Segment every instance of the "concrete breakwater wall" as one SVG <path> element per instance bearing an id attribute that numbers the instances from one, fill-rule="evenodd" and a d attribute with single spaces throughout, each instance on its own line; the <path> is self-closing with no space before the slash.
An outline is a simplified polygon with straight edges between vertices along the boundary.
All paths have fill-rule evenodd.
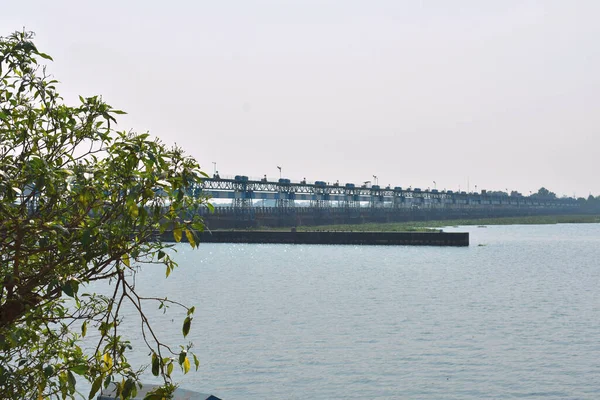
<path id="1" fill-rule="evenodd" d="M 456 233 L 442 232 L 348 232 L 326 231 L 301 232 L 285 231 L 254 231 L 234 230 L 232 231 L 207 231 L 199 233 L 199 241 L 213 243 L 271 243 L 294 244 L 331 244 L 364 245 L 416 245 L 439 246 L 469 246 L 469 234 L 465 232 Z M 173 241 L 173 232 L 165 232 L 161 237 L 163 241 Z M 186 240 L 185 235 L 182 240 Z"/>
<path id="2" fill-rule="evenodd" d="M 571 209 L 527 208 L 488 208 L 470 209 L 466 208 L 444 209 L 401 209 L 397 210 L 389 208 L 375 209 L 364 208 L 356 209 L 331 208 L 317 209 L 308 207 L 283 210 L 272 207 L 258 207 L 242 210 L 236 210 L 232 208 L 216 207 L 214 214 L 206 213 L 202 215 L 209 229 L 240 229 L 262 227 L 279 227 L 310 226 L 344 224 L 358 224 L 370 222 L 379 223 L 438 220 L 488 218 L 566 214 L 573 214 L 576 210 Z"/>

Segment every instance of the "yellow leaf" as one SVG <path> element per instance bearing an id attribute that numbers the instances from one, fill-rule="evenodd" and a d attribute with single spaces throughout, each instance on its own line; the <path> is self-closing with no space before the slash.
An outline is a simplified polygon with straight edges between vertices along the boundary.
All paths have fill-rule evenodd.
<path id="1" fill-rule="evenodd" d="M 182 229 L 178 227 L 173 230 L 174 238 L 176 242 L 180 242 L 182 238 Z"/>
<path id="2" fill-rule="evenodd" d="M 193 249 L 196 245 L 193 232 L 188 229 L 186 229 L 185 232 L 186 236 L 188 240 Z"/>
<path id="3" fill-rule="evenodd" d="M 184 374 L 187 374 L 189 372 L 190 368 L 190 362 L 188 357 L 186 357 L 184 361 L 183 366 Z"/>
<path id="4" fill-rule="evenodd" d="M 138 206 L 134 203 L 133 203 L 129 206 L 129 210 L 130 214 L 134 219 L 138 217 L 139 213 L 139 211 Z"/>
<path id="5" fill-rule="evenodd" d="M 113 363 L 112 359 L 108 353 L 105 353 L 103 357 L 104 364 L 104 368 L 102 368 L 106 371 L 110 370 L 112 367 Z"/>

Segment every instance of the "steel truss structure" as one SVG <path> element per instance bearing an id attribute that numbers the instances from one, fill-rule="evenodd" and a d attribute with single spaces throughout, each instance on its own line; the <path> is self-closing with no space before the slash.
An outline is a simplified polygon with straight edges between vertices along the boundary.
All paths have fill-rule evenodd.
<path id="1" fill-rule="evenodd" d="M 472 193 L 445 191 L 395 188 L 388 187 L 382 188 L 378 186 L 368 187 L 364 185 L 356 188 L 353 184 L 340 185 L 336 183 L 331 185 L 324 182 L 307 183 L 303 181 L 299 183 L 281 179 L 277 182 L 262 180 L 258 181 L 248 180 L 244 175 L 235 179 L 206 178 L 199 187 L 189 191 L 194 195 L 207 195 L 216 199 L 230 199 L 233 208 L 248 209 L 253 208 L 253 200 L 273 200 L 276 207 L 280 209 L 290 209 L 296 207 L 299 201 L 308 202 L 312 208 L 324 209 L 336 204 L 348 209 L 359 208 L 366 204 L 372 208 L 469 208 L 492 207 L 578 207 L 574 198 L 550 198 L 501 195 L 492 195 L 484 193 Z"/>

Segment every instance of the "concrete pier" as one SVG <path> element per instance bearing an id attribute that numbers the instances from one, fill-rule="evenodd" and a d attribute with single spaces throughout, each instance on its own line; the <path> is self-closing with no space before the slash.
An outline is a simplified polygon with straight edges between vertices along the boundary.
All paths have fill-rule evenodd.
<path id="1" fill-rule="evenodd" d="M 429 232 L 349 232 L 327 231 L 296 232 L 290 231 L 259 231 L 233 230 L 225 231 L 200 232 L 199 242 L 218 243 L 270 243 L 293 244 L 325 244 L 348 245 L 406 245 L 437 246 L 469 246 L 469 233 Z M 173 233 L 165 232 L 162 236 L 163 241 L 173 241 Z M 182 240 L 186 241 L 185 234 Z"/>

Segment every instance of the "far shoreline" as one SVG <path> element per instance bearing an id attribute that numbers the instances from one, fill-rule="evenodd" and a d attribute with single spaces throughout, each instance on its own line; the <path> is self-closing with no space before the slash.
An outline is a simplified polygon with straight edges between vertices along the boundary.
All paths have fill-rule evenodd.
<path id="1" fill-rule="evenodd" d="M 288 227 L 264 227 L 250 228 L 246 230 L 271 230 L 288 231 L 294 228 L 300 232 L 323 231 L 342 231 L 365 232 L 422 232 L 439 230 L 442 228 L 462 226 L 524 225 L 572 224 L 583 223 L 600 223 L 600 214 L 577 214 L 575 215 L 554 215 L 489 218 L 467 219 L 437 220 L 415 221 L 384 223 L 372 223 L 341 225 L 323 225 Z"/>

